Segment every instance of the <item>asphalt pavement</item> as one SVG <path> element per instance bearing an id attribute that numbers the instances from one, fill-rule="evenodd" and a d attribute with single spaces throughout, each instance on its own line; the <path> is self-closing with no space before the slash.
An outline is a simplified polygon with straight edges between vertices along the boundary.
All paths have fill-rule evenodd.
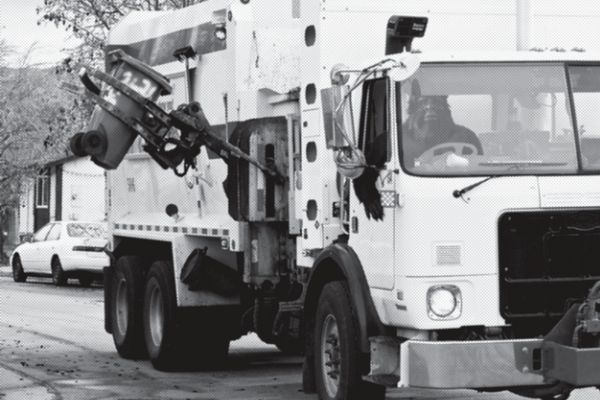
<path id="1" fill-rule="evenodd" d="M 166 373 L 154 370 L 147 360 L 135 361 L 121 359 L 117 356 L 111 337 L 103 331 L 103 300 L 102 287 L 82 288 L 77 285 L 54 287 L 49 278 L 31 278 L 25 283 L 16 283 L 12 281 L 10 268 L 2 267 L 0 281 L 0 399 L 64 400 L 90 398 L 99 400 L 110 399 L 140 399 L 147 400 L 170 399 L 230 399 L 263 400 L 274 399 L 299 400 L 316 400 L 316 395 L 307 395 L 301 392 L 302 358 L 283 355 L 273 346 L 265 345 L 253 334 L 232 343 L 227 366 L 221 370 Z M 485 394 L 465 390 L 443 391 L 408 390 L 388 390 L 387 399 L 517 400 L 522 398 L 507 392 Z M 586 389 L 573 394 L 570 400 L 589 400 L 600 399 L 600 393 L 595 389 Z"/>

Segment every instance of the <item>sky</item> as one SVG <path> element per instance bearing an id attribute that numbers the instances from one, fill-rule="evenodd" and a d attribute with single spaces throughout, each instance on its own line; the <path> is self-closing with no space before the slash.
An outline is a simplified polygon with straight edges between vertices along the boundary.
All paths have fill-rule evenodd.
<path id="1" fill-rule="evenodd" d="M 22 54 L 34 44 L 34 50 L 30 57 L 30 64 L 52 65 L 60 61 L 66 56 L 62 50 L 69 47 L 74 47 L 77 42 L 73 39 L 69 39 L 68 33 L 50 23 L 37 24 L 39 17 L 35 11 L 36 7 L 43 3 L 43 0 L 0 0 L 0 38 L 4 38 L 16 51 Z M 530 0 L 532 11 L 545 16 L 546 23 L 532 28 L 532 43 L 543 42 L 543 37 L 562 37 L 562 43 L 555 43 L 559 47 L 571 48 L 575 46 L 600 51 L 598 30 L 600 25 L 600 7 L 597 0 L 579 0 L 570 2 L 563 0 Z M 512 9 L 515 4 L 515 0 L 503 0 L 493 4 L 485 1 L 492 9 L 501 3 Z M 422 0 L 424 4 L 453 4 L 449 6 L 453 9 L 457 6 L 446 0 Z M 573 32 L 567 32 L 566 23 L 570 23 Z M 480 4 L 485 0 L 472 0 L 474 4 Z M 561 17 L 551 18 L 555 13 L 562 14 Z M 13 64 L 17 61 L 19 57 L 13 57 Z M 464 1 L 456 3 L 470 4 Z M 564 16 L 570 14 L 570 19 Z M 566 32 L 560 34 L 561 29 Z M 434 30 L 433 26 L 427 29 Z"/>
<path id="2" fill-rule="evenodd" d="M 64 30 L 57 28 L 51 23 L 45 23 L 40 26 L 36 25 L 39 18 L 35 11 L 38 5 L 43 4 L 43 0 L 0 0 L 0 38 L 4 38 L 9 45 L 18 53 L 23 54 L 32 46 L 34 46 L 28 63 L 35 65 L 52 65 L 63 59 L 66 55 L 61 51 L 66 47 L 72 47 L 75 43 Z M 19 57 L 14 55 L 11 59 L 11 63 L 16 63 Z"/>

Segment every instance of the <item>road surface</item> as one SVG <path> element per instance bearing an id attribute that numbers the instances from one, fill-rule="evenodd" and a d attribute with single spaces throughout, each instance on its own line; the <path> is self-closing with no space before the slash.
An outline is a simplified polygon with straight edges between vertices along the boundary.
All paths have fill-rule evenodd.
<path id="1" fill-rule="evenodd" d="M 301 393 L 301 358 L 285 356 L 278 352 L 275 347 L 262 344 L 255 336 L 248 336 L 232 344 L 228 365 L 223 370 L 207 372 L 164 373 L 154 370 L 148 361 L 131 361 L 120 359 L 115 352 L 110 335 L 104 333 L 102 287 L 84 289 L 73 285 L 61 288 L 52 286 L 49 279 L 29 279 L 27 283 L 17 284 L 7 277 L 0 277 L 0 400 L 125 399 L 240 399 L 257 400 L 262 399 L 315 400 L 317 396 Z M 388 399 L 474 399 L 478 400 L 499 399 L 515 400 L 521 398 L 506 392 L 491 394 L 464 391 L 388 391 Z M 600 393 L 593 388 L 573 394 L 573 400 L 600 399 Z"/>

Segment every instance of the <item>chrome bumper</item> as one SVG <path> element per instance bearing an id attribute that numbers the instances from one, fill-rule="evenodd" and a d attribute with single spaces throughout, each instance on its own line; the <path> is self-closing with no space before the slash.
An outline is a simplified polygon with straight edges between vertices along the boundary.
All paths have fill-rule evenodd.
<path id="1" fill-rule="evenodd" d="M 470 342 L 432 342 L 408 340 L 401 343 L 398 339 L 383 337 L 373 337 L 371 341 L 371 373 L 364 379 L 388 386 L 441 389 L 470 388 L 474 389 L 495 388 L 506 388 L 524 386 L 540 386 L 560 381 L 579 387 L 600 385 L 600 375 L 597 371 L 597 367 L 600 363 L 600 349 L 579 349 L 540 339 L 476 341 Z"/>

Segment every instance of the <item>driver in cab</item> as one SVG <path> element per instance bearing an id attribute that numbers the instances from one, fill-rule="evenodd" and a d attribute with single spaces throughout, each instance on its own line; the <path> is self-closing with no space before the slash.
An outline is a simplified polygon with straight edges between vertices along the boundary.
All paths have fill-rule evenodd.
<path id="1" fill-rule="evenodd" d="M 481 143 L 475 133 L 466 127 L 454 123 L 447 97 L 439 95 L 423 96 L 419 93 L 418 82 L 413 82 L 413 91 L 408 107 L 408 117 L 403 126 L 403 149 L 405 165 L 411 167 L 430 162 L 438 156 L 450 153 L 456 154 L 445 159 L 446 166 L 463 166 L 468 165 L 468 160 L 463 158 L 464 155 L 483 154 L 483 149 Z"/>

